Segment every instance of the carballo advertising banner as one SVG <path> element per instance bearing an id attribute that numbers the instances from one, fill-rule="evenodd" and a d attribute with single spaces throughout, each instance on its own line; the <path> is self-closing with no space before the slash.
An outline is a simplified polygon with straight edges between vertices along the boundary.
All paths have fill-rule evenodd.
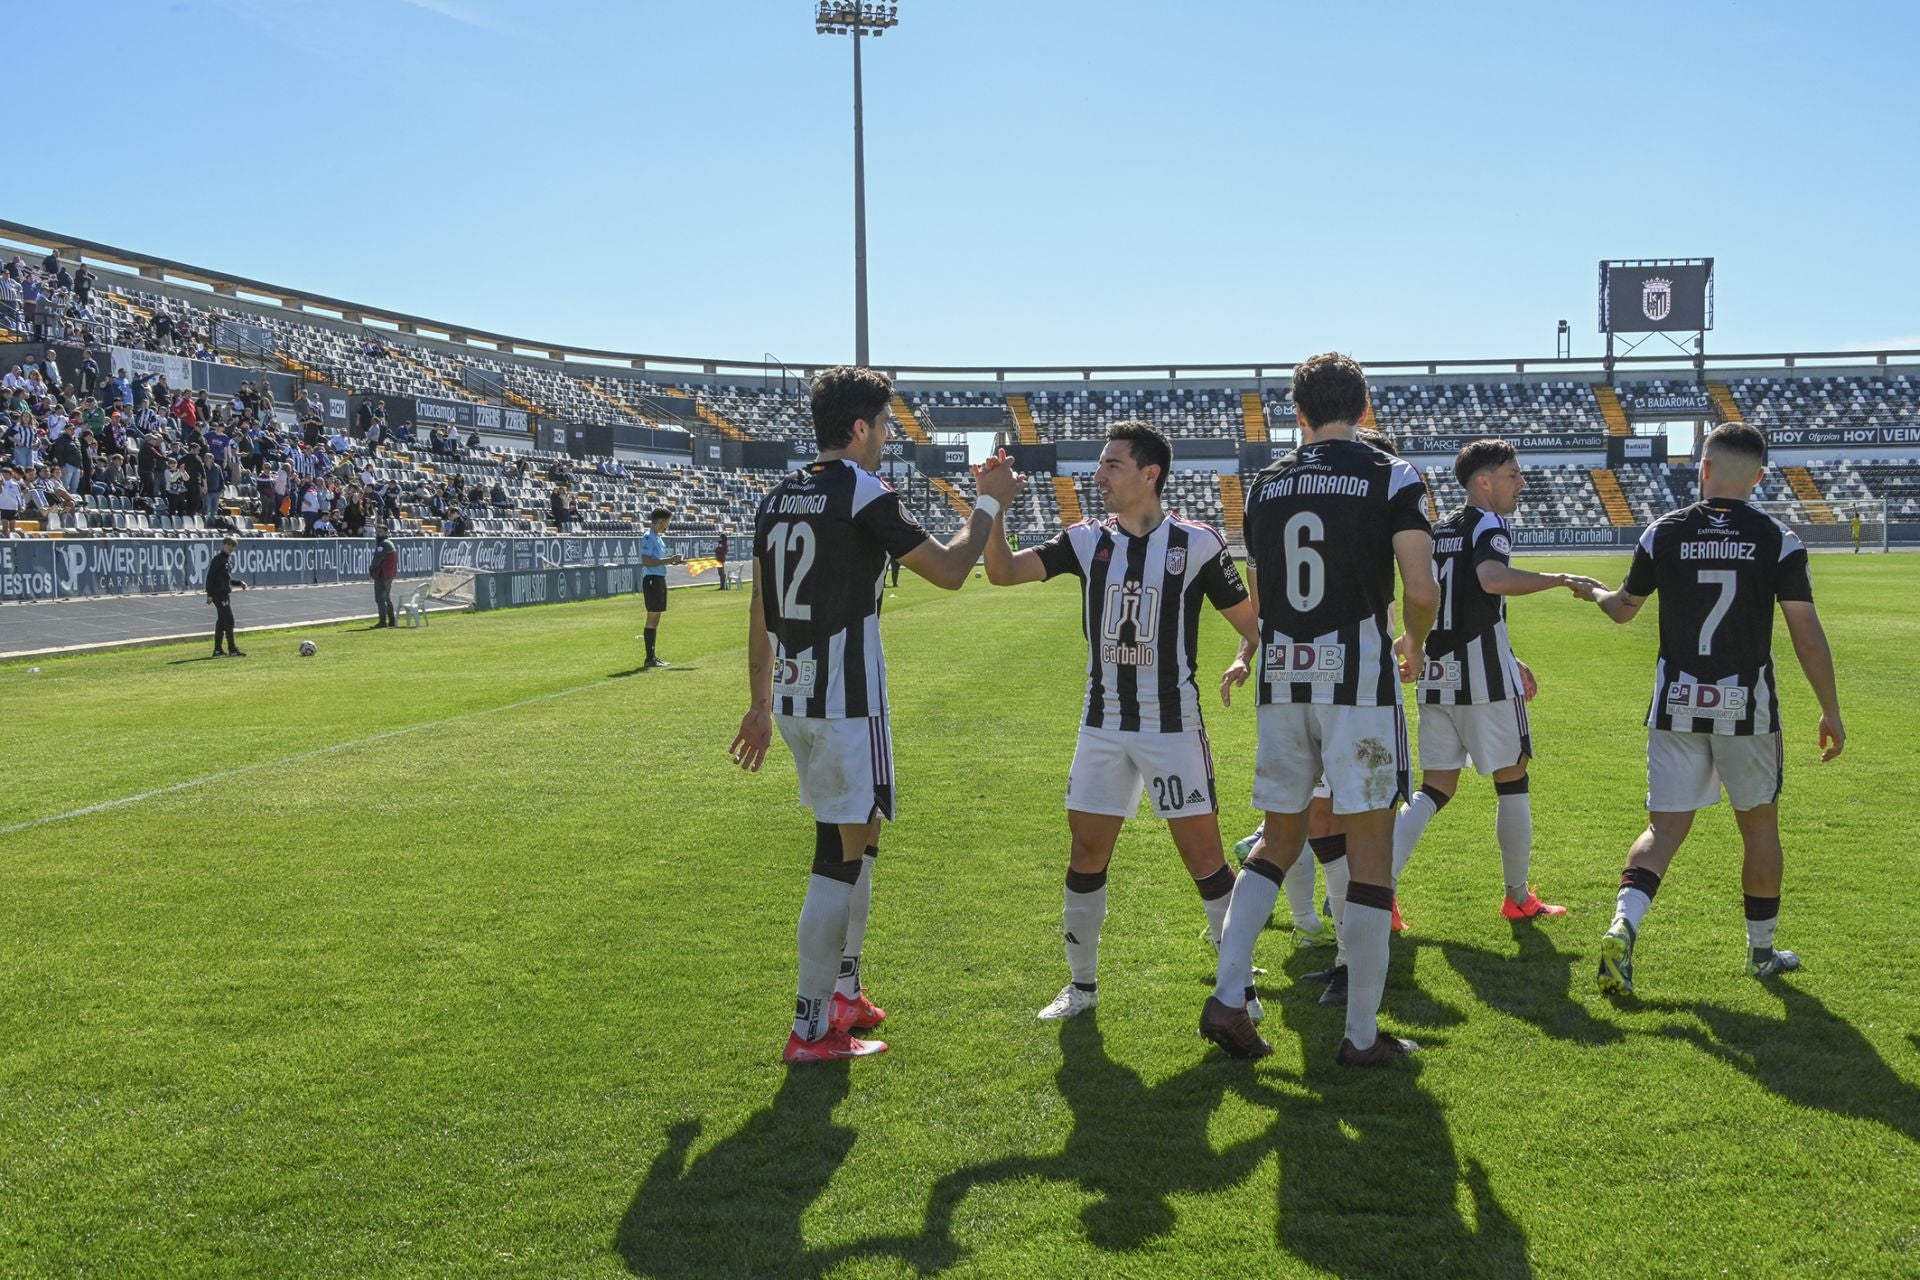
<path id="1" fill-rule="evenodd" d="M 204 587 L 207 568 L 219 546 L 217 536 L 202 540 L 136 539 L 8 540 L 0 543 L 0 602 L 78 597 L 194 591 Z M 642 541 L 636 536 L 532 538 L 396 538 L 400 577 L 419 578 L 444 570 L 499 572 L 599 566 L 640 566 Z M 358 582 L 367 579 L 373 548 L 372 539 L 243 538 L 235 553 L 234 574 L 251 585 L 262 587 Z M 710 554 L 713 539 L 669 539 L 670 544 L 689 556 Z"/>

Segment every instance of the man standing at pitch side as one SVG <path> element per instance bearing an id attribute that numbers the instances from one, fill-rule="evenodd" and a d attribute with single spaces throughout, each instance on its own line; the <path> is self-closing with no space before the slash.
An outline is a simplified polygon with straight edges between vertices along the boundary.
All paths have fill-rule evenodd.
<path id="1" fill-rule="evenodd" d="M 1620 881 L 1616 916 L 1602 940 L 1597 985 L 1606 994 L 1632 994 L 1634 947 L 1646 913 L 1698 810 L 1717 805 L 1723 784 L 1742 838 L 1748 975 L 1764 979 L 1799 968 L 1798 954 L 1774 948 L 1783 873 L 1777 806 L 1783 783 L 1783 756 L 1776 678 L 1771 649 L 1774 603 L 1779 602 L 1799 663 L 1822 708 L 1817 730 L 1824 762 L 1839 756 L 1845 744 L 1831 653 L 1813 601 L 1805 547 L 1790 530 L 1748 503 L 1766 461 L 1766 439 L 1747 423 L 1726 423 L 1708 434 L 1701 466 L 1701 502 L 1666 515 L 1648 528 L 1635 552 L 1625 584 L 1616 591 L 1585 591 L 1614 622 L 1627 623 L 1657 590 L 1662 596 L 1654 696 L 1648 713 L 1648 827 L 1633 845 Z"/>
<path id="2" fill-rule="evenodd" d="M 1203 598 L 1226 617 L 1250 648 L 1258 644 L 1258 621 L 1221 532 L 1167 513 L 1161 501 L 1173 454 L 1165 436 L 1143 421 L 1123 421 L 1111 427 L 1094 476 L 1108 517 L 1076 523 L 1037 548 L 1015 552 L 1006 540 L 1004 518 L 997 519 L 984 556 L 989 581 L 1012 586 L 1069 573 L 1082 580 L 1084 625 L 1089 648 L 1087 693 L 1065 798 L 1071 839 L 1062 920 L 1071 981 L 1037 1014 L 1041 1020 L 1069 1019 L 1096 1006 L 1098 940 L 1106 913 L 1106 872 L 1122 827 L 1150 785 L 1155 815 L 1167 820 L 1172 838 L 1203 902 L 1210 940 L 1218 947 L 1234 878 L 1222 855 L 1211 747 L 1202 720 L 1195 674 Z M 1246 665 L 1235 664 L 1222 687 L 1222 697 L 1248 677 Z"/>
<path id="3" fill-rule="evenodd" d="M 1377 1015 L 1385 985 L 1392 903 L 1391 840 L 1395 806 L 1408 792 L 1408 750 L 1399 680 L 1414 675 L 1437 604 L 1423 479 L 1414 467 L 1354 439 L 1369 398 L 1365 374 L 1351 358 L 1328 352 L 1295 369 L 1291 390 L 1303 431 L 1313 439 L 1258 474 L 1248 492 L 1245 531 L 1253 599 L 1260 618 L 1258 741 L 1253 800 L 1266 814 L 1264 848 L 1245 862 L 1229 906 L 1214 992 L 1203 1007 L 1199 1033 L 1235 1057 L 1259 1057 L 1271 1052 L 1242 1004 L 1256 939 L 1274 909 L 1287 870 L 1302 849 L 1315 784 L 1324 772 L 1336 819 L 1345 833 L 1350 876 L 1343 922 L 1349 965 L 1346 1034 L 1336 1056 L 1341 1065 L 1379 1066 L 1417 1049 L 1416 1044 L 1378 1031 Z M 1404 635 L 1392 638 L 1393 580 L 1396 562 L 1404 585 Z M 1254 647 L 1242 644 L 1241 661 L 1252 663 Z"/>
<path id="4" fill-rule="evenodd" d="M 1529 675 L 1511 651 L 1504 598 L 1565 587 L 1576 594 L 1602 584 L 1576 575 L 1535 573 L 1512 566 L 1510 517 L 1526 484 L 1513 445 L 1501 439 L 1474 440 L 1459 451 L 1453 469 L 1468 501 L 1433 530 L 1433 557 L 1440 595 L 1438 616 L 1427 640 L 1418 680 L 1420 788 L 1399 811 L 1395 824 L 1393 873 L 1396 884 L 1427 825 L 1458 789 L 1460 770 L 1470 762 L 1477 771 L 1492 778 L 1496 795 L 1496 830 L 1506 891 L 1501 913 L 1508 921 L 1561 916 L 1566 908 L 1542 902 L 1529 885 L 1532 833 L 1528 766 L 1534 752 L 1527 712 Z"/>
<path id="5" fill-rule="evenodd" d="M 869 913 L 881 818 L 894 818 L 892 748 L 879 620 L 883 573 L 890 555 L 942 589 L 959 590 L 988 540 L 994 518 L 1019 490 L 1020 476 L 995 457 L 975 471 L 979 496 L 965 527 L 946 546 L 936 542 L 904 511 L 897 493 L 875 474 L 890 434 L 892 383 L 876 370 L 841 366 L 822 372 L 810 384 L 817 461 L 784 477 L 761 501 L 755 519 L 748 647 L 750 707 L 729 750 L 736 765 L 753 772 L 761 767 L 776 724 L 795 759 L 801 801 L 816 819 L 812 869 L 798 927 L 798 991 L 793 1028 L 782 1056 L 790 1063 L 861 1057 L 886 1051 L 886 1043 L 852 1035 L 878 1026 L 886 1017 L 861 987 L 860 956 Z"/>
<path id="6" fill-rule="evenodd" d="M 234 632 L 235 621 L 231 606 L 231 592 L 236 589 L 245 590 L 248 584 L 234 576 L 231 570 L 232 556 L 237 547 L 237 539 L 230 535 L 222 540 L 222 550 L 211 559 L 206 576 L 206 589 L 209 601 L 217 609 L 213 656 L 247 656 L 238 647 Z"/>

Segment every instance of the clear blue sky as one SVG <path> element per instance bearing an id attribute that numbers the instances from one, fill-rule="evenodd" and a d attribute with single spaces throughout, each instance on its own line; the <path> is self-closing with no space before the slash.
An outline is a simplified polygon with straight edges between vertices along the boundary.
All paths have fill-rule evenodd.
<path id="1" fill-rule="evenodd" d="M 1369 359 L 1547 355 L 1557 318 L 1573 322 L 1576 354 L 1595 354 L 1595 264 L 1601 257 L 1716 255 L 1719 321 L 1709 351 L 1920 345 L 1918 4 L 1886 3 L 1509 3 L 1055 0 L 901 0 L 901 28 L 867 47 L 869 218 L 875 363 L 953 364 L 1287 359 L 1334 347 Z M 537 339 L 665 353 L 814 361 L 851 356 L 850 41 L 813 35 L 809 0 L 602 3 L 590 0 L 78 0 L 11 31 L 42 66 L 107 63 L 112 74 L 67 80 L 15 73 L 59 113 L 47 146 L 16 145 L 15 164 L 42 177 L 4 199 L 13 219 L 278 283 Z"/>

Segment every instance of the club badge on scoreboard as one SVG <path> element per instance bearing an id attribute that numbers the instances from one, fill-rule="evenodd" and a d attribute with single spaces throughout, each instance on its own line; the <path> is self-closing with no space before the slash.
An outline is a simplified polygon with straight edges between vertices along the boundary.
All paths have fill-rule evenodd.
<path id="1" fill-rule="evenodd" d="M 1649 321 L 1658 322 L 1665 320 L 1672 311 L 1672 280 L 1660 277 L 1650 277 L 1642 283 L 1642 312 Z"/>

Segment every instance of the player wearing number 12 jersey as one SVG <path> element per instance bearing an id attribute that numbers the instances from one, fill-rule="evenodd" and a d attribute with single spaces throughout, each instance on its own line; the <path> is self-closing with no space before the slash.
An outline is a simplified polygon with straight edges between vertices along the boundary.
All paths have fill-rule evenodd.
<path id="1" fill-rule="evenodd" d="M 1806 549 L 1789 529 L 1748 504 L 1767 457 L 1764 436 L 1743 422 L 1717 427 L 1707 438 L 1701 469 L 1702 501 L 1661 518 L 1642 536 L 1623 587 L 1611 592 L 1586 592 L 1611 619 L 1624 623 L 1656 592 L 1660 595 L 1659 652 L 1648 723 L 1648 828 L 1632 846 L 1621 880 L 1615 919 L 1602 940 L 1597 982 L 1604 993 L 1632 993 L 1634 947 L 1648 908 L 1698 810 L 1715 805 L 1724 785 L 1742 837 L 1749 975 L 1765 979 L 1800 967 L 1797 954 L 1774 947 L 1783 871 L 1777 803 L 1782 787 L 1783 753 L 1771 642 L 1775 601 L 1779 602 L 1798 660 L 1820 703 L 1819 737 L 1825 761 L 1839 756 L 1845 742 L 1830 651 L 1813 602 Z"/>
<path id="2" fill-rule="evenodd" d="M 1529 886 L 1532 832 L 1528 769 L 1534 750 L 1527 712 L 1531 676 L 1511 651 L 1505 597 L 1554 589 L 1599 586 L 1593 579 L 1525 571 L 1511 565 L 1511 531 L 1507 522 L 1526 483 L 1512 444 L 1500 439 L 1480 439 L 1459 450 L 1453 470 L 1468 500 L 1435 529 L 1433 554 L 1441 604 L 1417 681 L 1421 785 L 1397 815 L 1394 838 L 1394 874 L 1396 885 L 1429 821 L 1451 800 L 1466 764 L 1492 779 L 1497 798 L 1496 833 L 1507 890 L 1501 913 L 1510 920 L 1563 915 L 1566 908 L 1542 902 Z"/>
<path id="3" fill-rule="evenodd" d="M 1348 954 L 1347 1029 L 1336 1058 L 1346 1065 L 1380 1065 L 1414 1050 L 1413 1043 L 1379 1033 L 1377 1015 L 1385 983 L 1391 911 L 1391 841 L 1394 807 L 1407 791 L 1408 750 L 1399 677 L 1411 677 L 1437 605 L 1423 479 L 1412 466 L 1353 438 L 1367 405 L 1366 375 L 1352 359 L 1330 352 L 1297 366 L 1291 389 L 1306 442 L 1259 474 L 1248 491 L 1245 530 L 1260 642 L 1243 646 L 1238 666 L 1259 659 L 1255 806 L 1266 812 L 1264 848 L 1245 862 L 1231 899 L 1214 990 L 1201 1015 L 1200 1034 L 1235 1056 L 1261 1056 L 1270 1051 L 1237 1001 L 1250 969 L 1253 945 L 1307 836 L 1307 809 L 1323 772 L 1336 818 L 1344 831 L 1350 875 L 1342 931 Z M 1404 636 L 1393 639 L 1393 589 L 1396 564 L 1404 584 Z"/>
<path id="4" fill-rule="evenodd" d="M 1066 796 L 1071 842 L 1062 920 L 1071 981 L 1037 1015 L 1045 1021 L 1077 1016 L 1096 1005 L 1098 941 L 1106 913 L 1107 869 L 1123 822 L 1136 813 L 1149 787 L 1154 813 L 1165 820 L 1205 907 L 1210 938 L 1218 946 L 1234 878 L 1222 855 L 1211 750 L 1200 714 L 1196 651 L 1203 601 L 1220 610 L 1250 644 L 1257 641 L 1256 617 L 1223 536 L 1216 529 L 1166 513 L 1160 499 L 1172 462 L 1172 449 L 1163 435 L 1142 421 L 1113 424 L 1094 475 L 1108 517 L 1072 525 L 1038 548 L 1013 552 L 998 521 L 984 557 L 990 581 L 1007 586 L 1070 574 L 1082 583 L 1084 628 L 1089 648 L 1087 694 Z M 1250 985 L 1238 994 L 1254 1004 Z"/>
<path id="5" fill-rule="evenodd" d="M 748 653 L 751 704 L 730 750 L 735 763 L 753 772 L 761 766 L 776 724 L 795 759 L 801 800 L 816 816 L 812 870 L 798 928 L 799 973 L 796 1011 L 784 1058 L 794 1063 L 866 1056 L 886 1050 L 886 1043 L 853 1037 L 885 1019 L 861 985 L 860 956 L 869 913 L 880 820 L 894 817 L 892 747 L 879 619 L 883 574 L 890 556 L 937 585 L 955 591 L 978 558 L 1000 506 L 1017 492 L 1020 478 L 998 458 L 975 472 L 980 495 L 964 529 L 944 547 L 931 539 L 903 509 L 898 495 L 876 475 L 890 431 L 891 381 L 873 370 L 840 366 L 820 374 L 810 386 L 818 456 L 814 463 L 789 474 L 763 498 L 756 513 Z"/>

